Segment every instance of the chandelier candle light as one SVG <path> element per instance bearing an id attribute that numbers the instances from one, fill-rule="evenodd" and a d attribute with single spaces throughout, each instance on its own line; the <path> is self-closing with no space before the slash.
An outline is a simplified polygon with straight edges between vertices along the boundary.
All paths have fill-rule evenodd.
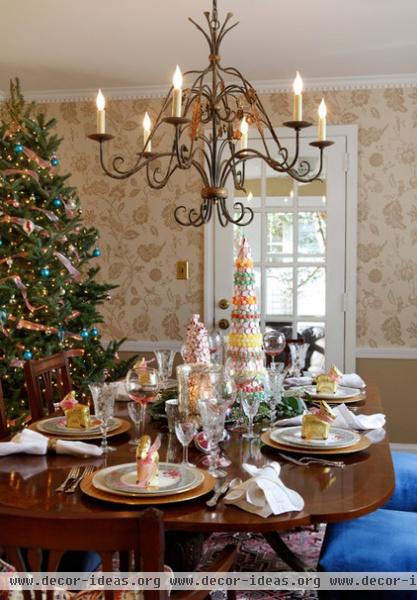
<path id="1" fill-rule="evenodd" d="M 326 140 L 326 109 L 323 99 L 320 105 L 318 125 L 318 139 L 309 144 L 319 150 L 319 164 L 313 167 L 308 160 L 300 158 L 300 132 L 312 124 L 303 120 L 302 99 L 303 83 L 298 71 L 294 83 L 293 120 L 283 124 L 295 132 L 295 150 L 290 152 L 280 141 L 256 91 L 248 80 L 235 67 L 222 67 L 219 49 L 224 38 L 238 23 L 230 24 L 233 13 L 228 13 L 223 23 L 218 19 L 217 0 L 212 0 L 212 11 L 204 13 L 208 26 L 206 30 L 190 18 L 209 44 L 209 64 L 200 71 L 190 71 L 184 74 L 191 83 L 183 90 L 183 76 L 178 65 L 175 71 L 172 84 L 153 126 L 147 112 L 144 121 L 144 144 L 133 164 L 127 167 L 123 156 L 115 155 L 108 165 L 104 158 L 103 144 L 114 137 L 105 133 L 104 97 L 100 89 L 97 99 L 97 133 L 88 136 L 100 144 L 100 164 L 105 174 L 115 179 L 125 179 L 144 169 L 147 183 L 152 189 L 162 189 L 177 170 L 196 170 L 202 182 L 200 209 L 177 206 L 174 213 L 175 220 L 181 225 L 198 227 L 210 221 L 214 212 L 223 228 L 229 223 L 242 226 L 250 224 L 254 215 L 252 209 L 241 201 L 234 201 L 232 206 L 227 206 L 228 182 L 232 183 L 235 190 L 245 192 L 245 171 L 247 161 L 260 158 L 275 172 L 286 174 L 303 184 L 319 179 L 323 166 L 323 150 L 334 142 Z M 169 150 L 152 151 L 152 142 L 160 128 L 167 125 L 173 128 L 172 144 Z M 261 145 L 261 150 L 249 147 L 249 128 L 256 129 Z"/>

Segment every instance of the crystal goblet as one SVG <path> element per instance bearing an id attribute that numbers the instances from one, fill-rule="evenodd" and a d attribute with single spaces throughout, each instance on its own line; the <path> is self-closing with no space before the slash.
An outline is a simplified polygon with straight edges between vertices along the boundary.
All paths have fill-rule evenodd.
<path id="1" fill-rule="evenodd" d="M 128 371 L 125 382 L 126 391 L 131 400 L 138 403 L 141 407 L 140 416 L 140 434 L 143 434 L 145 429 L 146 413 L 146 408 L 148 404 L 154 402 L 158 395 L 160 387 L 160 379 L 159 372 L 153 368 L 148 368 L 142 372 L 138 369 L 132 369 Z"/>

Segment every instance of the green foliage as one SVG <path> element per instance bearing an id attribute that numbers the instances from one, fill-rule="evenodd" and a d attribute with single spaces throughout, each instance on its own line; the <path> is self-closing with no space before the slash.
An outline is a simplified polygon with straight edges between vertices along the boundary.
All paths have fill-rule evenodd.
<path id="1" fill-rule="evenodd" d="M 73 359 L 72 375 L 75 388 L 84 392 L 87 381 L 108 372 L 110 377 L 123 375 L 128 364 L 118 363 L 115 357 L 122 341 L 112 342 L 105 349 L 100 340 L 99 324 L 104 322 L 98 308 L 111 297 L 109 292 L 117 286 L 97 281 L 99 271 L 93 251 L 97 244 L 98 230 L 83 224 L 80 202 L 75 188 L 68 184 L 70 175 L 59 173 L 57 153 L 62 140 L 54 133 L 55 119 L 47 120 L 33 103 L 25 103 L 17 80 L 11 82 L 10 95 L 1 108 L 0 139 L 0 334 L 2 341 L 0 348 L 0 375 L 3 385 L 8 417 L 19 420 L 23 418 L 27 409 L 23 386 L 23 361 L 31 354 L 34 360 L 66 349 L 84 349 L 84 356 Z"/>

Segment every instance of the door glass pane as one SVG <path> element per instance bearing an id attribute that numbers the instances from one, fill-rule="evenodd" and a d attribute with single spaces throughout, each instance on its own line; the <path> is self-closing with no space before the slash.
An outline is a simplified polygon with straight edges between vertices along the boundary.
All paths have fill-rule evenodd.
<path id="1" fill-rule="evenodd" d="M 310 208 L 322 206 L 326 205 L 326 184 L 325 180 L 317 180 L 311 183 L 303 184 L 299 184 L 298 188 L 299 206 L 302 208 Z"/>
<path id="2" fill-rule="evenodd" d="M 284 268 L 267 268 L 266 271 L 266 312 L 270 315 L 291 315 L 293 308 L 293 296 L 292 292 L 293 286 L 293 269 L 286 267 Z"/>
<path id="3" fill-rule="evenodd" d="M 268 213 L 267 220 L 266 258 L 268 262 L 276 261 L 283 262 L 291 262 L 293 253 L 293 213 Z"/>
<path id="4" fill-rule="evenodd" d="M 266 205 L 269 207 L 291 207 L 293 203 L 294 193 L 294 180 L 288 176 L 277 173 L 271 169 L 267 167 L 266 176 Z"/>
<path id="5" fill-rule="evenodd" d="M 236 201 L 242 202 L 251 208 L 258 208 L 261 206 L 262 186 L 262 164 L 260 160 L 251 160 L 246 163 L 245 172 L 245 191 L 235 190 L 234 194 Z"/>
<path id="6" fill-rule="evenodd" d="M 325 365 L 325 322 L 298 322 L 297 334 L 304 339 L 305 343 L 309 343 L 309 348 L 307 353 L 306 368 L 313 373 L 323 372 Z"/>
<path id="7" fill-rule="evenodd" d="M 261 259 L 261 217 L 259 213 L 255 213 L 252 222 L 244 227 L 234 226 L 234 253 L 235 259 L 240 243 L 241 239 L 244 235 L 249 243 L 251 249 L 254 262 L 259 262 Z"/>
<path id="8" fill-rule="evenodd" d="M 302 315 L 325 316 L 325 267 L 301 267 L 298 270 L 297 289 L 298 314 Z"/>
<path id="9" fill-rule="evenodd" d="M 313 211 L 315 212 L 300 212 L 298 216 L 298 251 L 300 255 L 319 256 L 325 254 L 326 228 L 326 212 Z"/>

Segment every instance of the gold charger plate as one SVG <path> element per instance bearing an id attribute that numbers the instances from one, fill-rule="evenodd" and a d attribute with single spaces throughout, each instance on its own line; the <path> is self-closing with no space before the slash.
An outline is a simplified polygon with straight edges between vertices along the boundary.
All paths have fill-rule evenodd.
<path id="1" fill-rule="evenodd" d="M 276 442 L 270 438 L 270 432 L 264 432 L 261 436 L 262 442 L 269 447 L 278 450 L 307 455 L 324 455 L 347 454 L 363 451 L 371 446 L 371 441 L 363 435 L 360 440 L 360 441 L 353 445 L 341 448 L 325 449 L 319 449 L 307 447 L 300 447 L 291 446 Z"/>
<path id="2" fill-rule="evenodd" d="M 82 479 L 80 486 L 81 490 L 87 495 L 96 499 L 118 504 L 133 505 L 137 506 L 146 505 L 156 505 L 176 503 L 194 499 L 202 496 L 213 490 L 215 486 L 215 479 L 206 471 L 201 470 L 204 477 L 203 482 L 197 487 L 187 491 L 177 494 L 161 496 L 141 497 L 123 496 L 100 490 L 94 487 L 92 480 L 95 474 L 94 472 Z"/>
<path id="3" fill-rule="evenodd" d="M 94 434 L 81 436 L 77 435 L 65 435 L 65 437 L 44 432 L 39 430 L 38 425 L 38 421 L 29 425 L 30 429 L 37 431 L 53 439 L 63 439 L 71 441 L 100 440 L 102 436 L 100 432 Z M 117 428 L 113 430 L 108 432 L 107 437 L 108 438 L 116 436 L 125 433 L 131 429 L 132 424 L 128 421 L 124 419 L 118 417 L 120 424 Z"/>

